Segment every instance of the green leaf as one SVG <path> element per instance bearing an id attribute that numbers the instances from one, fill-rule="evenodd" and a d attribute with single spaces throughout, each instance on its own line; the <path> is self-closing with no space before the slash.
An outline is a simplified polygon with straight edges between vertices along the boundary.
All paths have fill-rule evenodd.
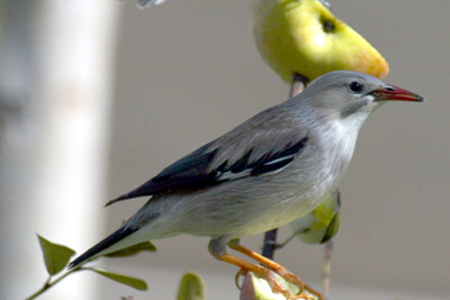
<path id="1" fill-rule="evenodd" d="M 136 254 L 142 251 L 149 251 L 153 252 L 157 250 L 155 246 L 151 243 L 147 241 L 135 245 L 118 250 L 114 252 L 103 255 L 103 256 L 108 257 L 122 257 L 131 256 Z"/>
<path id="2" fill-rule="evenodd" d="M 205 300 L 205 287 L 204 282 L 201 276 L 195 273 L 186 273 L 183 277 L 180 284 L 177 300 Z"/>
<path id="3" fill-rule="evenodd" d="M 42 250 L 45 263 L 48 273 L 52 276 L 58 273 L 63 270 L 68 263 L 70 259 L 75 253 L 75 251 L 65 246 L 52 243 L 42 237 L 38 235 L 39 242 Z"/>
<path id="4" fill-rule="evenodd" d="M 146 282 L 140 279 L 120 274 L 114 273 L 111 272 L 102 268 L 96 267 L 88 267 L 90 268 L 85 268 L 83 269 L 91 270 L 99 274 L 118 282 L 129 286 L 139 290 L 147 290 L 148 288 Z"/>

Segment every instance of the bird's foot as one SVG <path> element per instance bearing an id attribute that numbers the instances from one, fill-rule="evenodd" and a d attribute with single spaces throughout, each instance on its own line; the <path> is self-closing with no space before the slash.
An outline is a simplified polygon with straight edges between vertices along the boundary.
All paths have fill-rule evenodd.
<path id="1" fill-rule="evenodd" d="M 279 284 L 271 270 L 283 278 L 288 282 L 298 286 L 300 290 L 299 295 L 295 295 L 296 298 L 288 297 L 288 299 L 315 299 L 308 295 L 315 295 L 316 299 L 323 300 L 323 296 L 321 294 L 305 283 L 296 275 L 283 266 L 255 252 L 244 247 L 239 244 L 238 240 L 233 240 L 227 244 L 229 247 L 245 255 L 254 259 L 268 268 L 269 269 L 263 268 L 267 272 L 255 272 L 255 269 L 248 269 L 256 274 L 260 277 L 266 279 L 274 292 L 280 292 L 286 296 L 282 287 L 280 291 Z M 267 274 L 270 273 L 273 278 L 272 280 Z M 289 292 L 290 296 L 292 294 Z M 306 291 L 307 293 L 303 293 Z"/>

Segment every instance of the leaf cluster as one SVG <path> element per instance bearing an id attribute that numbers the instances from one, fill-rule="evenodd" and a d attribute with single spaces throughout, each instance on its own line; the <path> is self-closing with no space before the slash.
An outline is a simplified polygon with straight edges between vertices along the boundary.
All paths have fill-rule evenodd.
<path id="1" fill-rule="evenodd" d="M 48 279 L 38 291 L 26 299 L 34 299 L 69 275 L 84 270 L 89 270 L 115 281 L 139 290 L 147 290 L 148 287 L 146 282 L 141 279 L 121 274 L 115 273 L 99 267 L 91 266 L 86 267 L 84 263 L 70 270 L 66 269 L 72 256 L 76 253 L 73 249 L 63 245 L 53 243 L 38 235 L 39 244 L 41 248 L 46 269 L 49 275 Z M 106 257 L 125 257 L 134 255 L 143 251 L 156 251 L 156 247 L 148 241 L 121 249 L 117 251 L 96 257 L 88 262 L 91 262 L 103 256 Z"/>

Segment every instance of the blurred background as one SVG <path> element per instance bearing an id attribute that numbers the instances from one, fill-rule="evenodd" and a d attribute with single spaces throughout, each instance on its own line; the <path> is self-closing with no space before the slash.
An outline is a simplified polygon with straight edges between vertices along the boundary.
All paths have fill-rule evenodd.
<path id="1" fill-rule="evenodd" d="M 2 4 L 1 77 L 1 223 L 0 258 L 2 299 L 21 299 L 38 289 L 47 278 L 35 233 L 71 247 L 80 253 L 116 228 L 146 202 L 146 198 L 116 204 L 106 209 L 101 208 L 107 201 L 136 187 L 182 156 L 229 130 L 263 109 L 287 100 L 289 88 L 259 57 L 251 35 L 250 1 L 170 0 L 165 4 L 144 10 L 137 9 L 135 1 L 67 1 L 6 1 Z M 390 64 L 391 71 L 385 81 L 413 91 L 428 99 L 421 104 L 389 103 L 373 115 L 362 129 L 353 161 L 341 186 L 343 223 L 335 242 L 332 264 L 331 299 L 448 299 L 450 295 L 450 183 L 450 149 L 448 83 L 450 64 L 450 2 L 443 0 L 428 1 L 410 0 L 387 1 L 330 0 L 334 14 L 351 26 L 380 51 Z M 75 275 L 41 297 L 45 299 L 118 299 L 122 296 L 132 296 L 136 299 L 173 299 L 183 271 L 195 270 L 205 277 L 208 299 L 238 299 L 238 291 L 233 283 L 237 268 L 217 261 L 207 252 L 208 238 L 181 236 L 154 242 L 159 251 L 124 259 L 103 259 L 95 263 L 114 271 L 137 276 L 147 281 L 150 290 L 141 292 L 86 272 Z M 275 255 L 274 259 L 319 289 L 324 248 L 293 241 Z M 45 66 L 48 61 L 77 70 L 73 78 Z M 261 249 L 263 235 L 243 239 L 242 244 L 254 250 Z M 69 35 L 74 30 L 90 36 L 76 40 Z M 62 79 L 70 83 L 62 91 L 54 87 Z M 74 21 L 69 27 L 57 26 L 59 21 Z M 50 165 L 65 166 L 49 175 Z M 281 229 L 280 240 L 290 234 L 289 229 Z M 52 110 L 66 113 L 65 117 L 54 117 Z M 82 85 L 88 86 L 87 92 L 79 92 Z M 80 54 L 70 53 L 81 45 Z M 83 9 L 85 18 L 74 13 Z M 97 83 L 105 84 L 103 88 L 92 88 Z M 51 88 L 39 88 L 49 82 Z"/>

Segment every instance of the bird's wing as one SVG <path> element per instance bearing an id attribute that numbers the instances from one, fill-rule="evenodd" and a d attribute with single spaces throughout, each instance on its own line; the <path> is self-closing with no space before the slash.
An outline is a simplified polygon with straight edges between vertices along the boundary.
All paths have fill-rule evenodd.
<path id="1" fill-rule="evenodd" d="M 279 172 L 288 166 L 301 152 L 306 147 L 309 137 L 294 130 L 282 128 L 278 130 L 270 129 L 266 131 L 259 129 L 254 132 L 244 132 L 236 130 L 202 147 L 169 166 L 155 177 L 134 190 L 107 203 L 109 205 L 115 202 L 136 197 L 175 193 L 186 193 L 193 192 L 229 181 L 242 179 L 251 176 L 260 176 L 264 174 Z"/>

